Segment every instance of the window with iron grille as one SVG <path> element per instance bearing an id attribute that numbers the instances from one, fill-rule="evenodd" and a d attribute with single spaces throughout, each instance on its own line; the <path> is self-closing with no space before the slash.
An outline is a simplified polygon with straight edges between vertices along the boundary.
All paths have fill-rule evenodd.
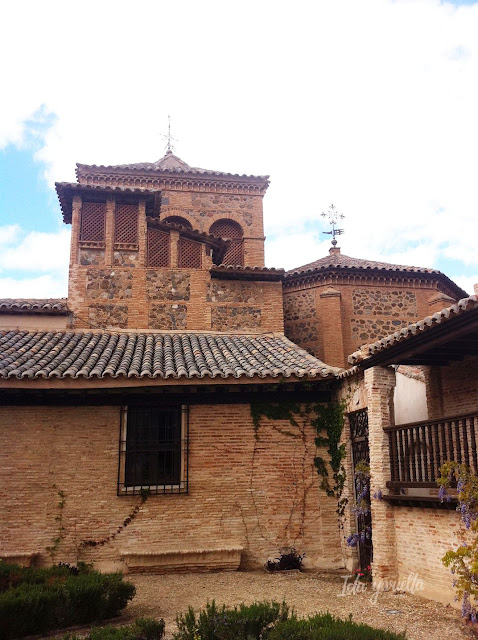
<path id="1" fill-rule="evenodd" d="M 137 244 L 138 240 L 138 205 L 134 204 L 125 204 L 117 203 L 115 213 L 115 243 L 128 244 Z"/>
<path id="2" fill-rule="evenodd" d="M 186 406 L 178 407 L 157 407 L 131 406 L 122 410 L 118 483 L 118 495 L 136 495 L 146 488 L 152 493 L 188 493 L 188 411 Z"/>
<path id="3" fill-rule="evenodd" d="M 169 233 L 165 233 L 153 228 L 148 228 L 147 237 L 147 263 L 148 267 L 170 267 L 170 237 Z"/>
<path id="4" fill-rule="evenodd" d="M 82 206 L 80 240 L 86 242 L 105 242 L 105 237 L 106 203 L 94 202 L 83 202 Z"/>
<path id="5" fill-rule="evenodd" d="M 199 243 L 181 237 L 178 244 L 178 268 L 186 268 L 197 269 L 201 268 L 201 259 L 202 245 Z"/>

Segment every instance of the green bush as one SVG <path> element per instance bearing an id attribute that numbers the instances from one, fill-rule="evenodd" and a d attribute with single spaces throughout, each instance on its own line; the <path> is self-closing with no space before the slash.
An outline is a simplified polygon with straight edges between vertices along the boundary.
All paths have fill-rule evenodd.
<path id="1" fill-rule="evenodd" d="M 341 620 L 327 613 L 313 616 L 306 619 L 298 619 L 294 614 L 287 620 L 277 623 L 267 636 L 267 640 L 406 640 L 405 635 L 382 630 L 375 629 L 367 625 L 354 623 L 350 620 Z"/>
<path id="2" fill-rule="evenodd" d="M 224 606 L 219 609 L 214 602 L 196 615 L 190 607 L 186 614 L 178 616 L 177 621 L 179 631 L 173 636 L 175 640 L 406 640 L 405 635 L 374 629 L 367 625 L 354 623 L 350 620 L 341 620 L 327 613 L 313 616 L 306 619 L 298 619 L 285 603 L 280 604 L 273 602 L 255 603 L 249 606 L 243 604 L 230 610 Z"/>
<path id="3" fill-rule="evenodd" d="M 248 606 L 242 604 L 232 609 L 226 608 L 223 604 L 222 608 L 217 608 L 215 602 L 207 604 L 206 608 L 199 613 L 197 617 L 191 606 L 187 613 L 177 617 L 178 632 L 174 636 L 175 640 L 227 640 L 261 640 L 265 635 L 266 630 L 274 624 L 287 619 L 289 614 L 289 608 L 285 603 L 269 602 L 255 603 Z"/>
<path id="4" fill-rule="evenodd" d="M 3 576 L 9 576 L 10 587 L 0 593 L 0 638 L 6 640 L 32 634 L 37 634 L 50 630 L 78 624 L 84 624 L 109 618 L 118 614 L 134 596 L 135 588 L 133 584 L 123 581 L 121 574 L 101 574 L 95 571 L 76 574 L 67 567 L 54 567 L 50 569 L 26 570 L 17 567 L 16 570 L 4 571 Z"/>
<path id="5" fill-rule="evenodd" d="M 151 619 L 138 619 L 134 624 L 126 626 L 117 627 L 109 626 L 101 628 L 93 628 L 87 636 L 83 635 L 78 635 L 66 634 L 61 640 L 161 640 L 164 636 L 165 624 L 163 619 L 158 621 Z"/>
<path id="6" fill-rule="evenodd" d="M 33 584 L 38 584 L 51 583 L 63 580 L 69 576 L 83 574 L 92 572 L 91 568 L 87 565 L 83 563 L 79 563 L 77 567 L 62 563 L 46 568 L 41 568 L 21 567 L 17 565 L 0 562 L 0 593 L 24 583 Z"/>

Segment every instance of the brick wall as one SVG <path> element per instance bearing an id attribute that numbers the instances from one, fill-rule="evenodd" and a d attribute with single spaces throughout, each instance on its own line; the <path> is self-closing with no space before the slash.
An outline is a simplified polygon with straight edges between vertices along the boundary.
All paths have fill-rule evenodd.
<path id="1" fill-rule="evenodd" d="M 428 411 L 431 419 L 440 418 L 478 412 L 478 357 L 471 356 L 459 361 L 443 367 L 430 367 L 426 374 Z"/>
<path id="2" fill-rule="evenodd" d="M 283 545 L 292 544 L 306 553 L 308 566 L 325 567 L 340 566 L 340 552 L 334 502 L 318 489 L 319 478 L 313 466 L 314 433 L 310 426 L 302 430 L 293 427 L 295 438 L 284 433 L 292 429 L 289 423 L 263 421 L 255 440 L 249 405 L 191 406 L 190 421 L 189 495 L 152 495 L 141 509 L 139 515 L 112 543 L 84 551 L 83 559 L 106 569 L 119 566 L 120 551 L 154 552 L 180 549 L 189 550 L 228 546 L 244 546 L 244 566 L 261 565 Z M 64 538 L 55 561 L 75 561 L 78 544 L 83 538 L 102 537 L 117 529 L 137 501 L 136 497 L 117 497 L 118 447 L 120 407 L 0 407 L 0 444 L 3 462 L 0 469 L 2 510 L 0 553 L 40 553 L 42 562 L 49 561 L 45 549 L 58 534 L 58 490 L 64 491 L 66 503 L 63 513 Z"/>
<path id="3" fill-rule="evenodd" d="M 137 243 L 129 245 L 115 243 L 115 200 L 110 196 L 106 205 L 104 242 L 100 241 L 98 248 L 80 239 L 82 201 L 76 195 L 73 204 L 68 303 L 73 315 L 73 327 L 79 328 L 182 330 L 222 330 L 283 331 L 282 288 L 279 282 L 212 281 L 209 270 L 212 262 L 205 245 L 201 245 L 201 269 L 176 269 L 179 234 L 176 230 L 170 232 L 170 268 L 148 268 L 147 263 L 145 200 L 139 201 Z M 251 260 L 245 264 L 263 265 L 262 195 L 197 194 L 187 191 L 163 192 L 161 218 L 179 215 L 201 230 L 208 232 L 211 225 L 218 219 L 227 218 L 240 223 L 246 233 L 245 251 Z"/>

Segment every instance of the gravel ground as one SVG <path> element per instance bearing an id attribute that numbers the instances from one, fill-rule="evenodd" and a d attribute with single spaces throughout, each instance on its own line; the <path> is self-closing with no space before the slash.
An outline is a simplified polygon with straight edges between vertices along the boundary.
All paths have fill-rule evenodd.
<path id="1" fill-rule="evenodd" d="M 137 586 L 137 594 L 121 619 L 122 625 L 139 616 L 160 617 L 165 619 L 168 639 L 175 628 L 175 617 L 178 612 L 184 612 L 190 605 L 197 610 L 214 599 L 218 605 L 232 605 L 264 600 L 286 601 L 300 616 L 325 611 L 346 619 L 351 613 L 354 621 L 399 632 L 405 631 L 409 640 L 458 640 L 477 637 L 461 621 L 459 613 L 452 608 L 419 597 L 401 593 L 386 593 L 379 596 L 375 605 L 370 602 L 372 592 L 368 586 L 366 592 L 344 597 L 337 597 L 343 588 L 342 572 L 290 572 L 270 575 L 264 571 L 246 572 L 227 572 L 154 575 L 130 575 L 126 577 Z"/>

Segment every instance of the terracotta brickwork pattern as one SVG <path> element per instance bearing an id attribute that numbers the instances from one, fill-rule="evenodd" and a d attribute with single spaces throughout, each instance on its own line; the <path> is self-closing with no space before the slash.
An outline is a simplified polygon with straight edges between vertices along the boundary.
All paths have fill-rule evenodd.
<path id="1" fill-rule="evenodd" d="M 122 552 L 141 553 L 243 546 L 242 566 L 261 566 L 284 545 L 293 545 L 307 553 L 306 560 L 309 567 L 331 568 L 341 566 L 334 501 L 318 490 L 319 479 L 313 464 L 315 452 L 313 429 L 300 425 L 299 437 L 288 437 L 291 426 L 288 421 L 263 421 L 256 440 L 249 405 L 207 405 L 190 407 L 189 495 L 154 495 L 141 507 L 138 516 L 111 544 L 85 549 L 80 558 L 105 570 L 123 567 L 120 558 Z M 22 552 L 39 552 L 41 563 L 49 560 L 46 548 L 58 534 L 58 489 L 66 493 L 63 514 L 64 535 L 54 561 L 76 562 L 79 541 L 97 536 L 101 538 L 116 530 L 137 502 L 139 498 L 117 496 L 118 443 L 120 418 L 120 407 L 79 407 L 0 407 L 0 445 L 4 459 L 0 472 L 0 490 L 3 514 L 0 529 L 3 553 Z"/>

